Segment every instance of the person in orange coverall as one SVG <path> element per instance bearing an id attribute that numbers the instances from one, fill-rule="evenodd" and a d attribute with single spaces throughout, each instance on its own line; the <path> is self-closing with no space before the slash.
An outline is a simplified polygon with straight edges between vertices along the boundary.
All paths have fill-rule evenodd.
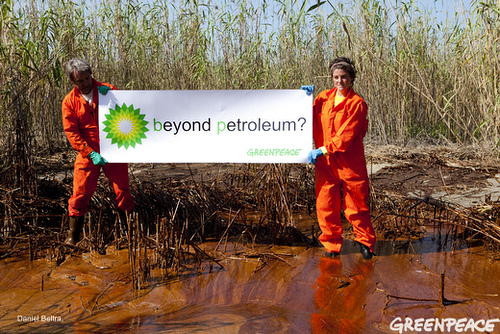
<path id="1" fill-rule="evenodd" d="M 352 225 L 363 258 L 372 259 L 376 237 L 371 221 L 368 203 L 369 195 L 369 183 L 364 152 L 363 139 L 367 130 L 367 106 L 364 100 L 353 90 L 352 85 L 356 77 L 356 70 L 354 64 L 349 58 L 340 57 L 335 59 L 330 64 L 329 69 L 335 88 L 320 92 L 313 103 L 313 135 L 316 148 L 309 152 L 308 161 L 315 164 L 316 202 L 317 217 L 322 233 L 319 239 L 325 248 L 327 256 L 333 257 L 339 255 L 343 240 L 342 236 L 343 228 L 341 220 L 341 209 L 343 209 L 346 218 Z M 310 86 L 303 86 L 302 89 L 311 92 Z"/>
<path id="2" fill-rule="evenodd" d="M 104 94 L 111 89 L 117 89 L 113 85 L 99 82 L 92 78 L 92 71 L 88 62 L 80 59 L 71 59 L 65 64 L 64 69 L 66 76 L 75 86 L 71 92 L 67 94 L 62 103 L 62 116 L 64 130 L 71 145 L 78 152 L 74 166 L 73 194 L 68 202 L 69 220 L 69 232 L 66 242 L 75 245 L 80 239 L 80 235 L 83 224 L 83 218 L 89 209 L 88 204 L 95 190 L 96 190 L 101 167 L 112 185 L 116 195 L 115 204 L 120 211 L 132 211 L 134 207 L 134 200 L 129 190 L 128 167 L 126 163 L 108 163 L 99 153 L 98 110 L 99 100 L 99 93 Z"/>

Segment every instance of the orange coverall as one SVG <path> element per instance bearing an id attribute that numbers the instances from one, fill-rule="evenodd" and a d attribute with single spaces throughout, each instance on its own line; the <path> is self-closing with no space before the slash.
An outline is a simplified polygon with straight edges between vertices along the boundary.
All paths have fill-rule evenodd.
<path id="1" fill-rule="evenodd" d="M 353 226 L 355 240 L 369 247 L 373 253 L 376 238 L 371 221 L 368 203 L 369 195 L 369 183 L 364 152 L 363 139 L 367 130 L 367 106 L 364 100 L 351 88 L 343 101 L 335 107 L 334 102 L 337 89 L 322 91 L 315 100 L 313 106 L 313 136 L 316 147 L 324 146 L 329 154 L 318 158 L 315 165 L 316 203 L 317 216 L 322 233 L 319 239 L 328 252 L 340 252 L 343 240 L 342 235 L 343 230 L 340 213 L 342 208 L 347 219 Z"/>
<path id="2" fill-rule="evenodd" d="M 99 152 L 98 109 L 99 101 L 98 103 L 99 93 L 97 87 L 104 85 L 116 90 L 117 88 L 110 84 L 98 82 L 93 79 L 93 89 L 92 106 L 85 100 L 76 86 L 71 92 L 67 94 L 62 103 L 62 114 L 64 130 L 71 145 L 78 153 L 75 161 L 74 168 L 73 194 L 68 202 L 69 216 L 83 216 L 88 210 L 88 204 L 97 186 L 101 166 L 93 164 L 92 160 L 87 156 L 93 151 Z M 115 205 L 120 209 L 126 211 L 132 211 L 134 207 L 134 201 L 129 189 L 128 166 L 126 163 L 108 163 L 102 166 L 105 174 L 111 183 L 116 194 Z"/>

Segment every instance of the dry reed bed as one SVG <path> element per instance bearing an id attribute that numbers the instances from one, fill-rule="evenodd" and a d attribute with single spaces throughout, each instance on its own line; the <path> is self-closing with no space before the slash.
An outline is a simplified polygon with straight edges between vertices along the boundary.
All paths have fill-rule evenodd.
<path id="1" fill-rule="evenodd" d="M 294 227 L 294 215 L 300 212 L 310 214 L 314 211 L 313 171 L 310 167 L 293 165 L 260 165 L 256 167 L 237 170 L 222 177 L 203 181 L 167 179 L 160 184 L 132 180 L 132 189 L 137 205 L 135 212 L 125 220 L 117 214 L 113 202 L 114 196 L 106 180 L 101 181 L 97 190 L 90 203 L 91 210 L 86 217 L 85 238 L 76 250 L 95 251 L 103 253 L 108 246 L 142 248 L 142 257 L 145 262 L 148 249 L 156 265 L 166 269 L 179 268 L 180 263 L 188 248 L 200 258 L 207 257 L 196 248 L 198 244 L 207 240 L 215 240 L 221 242 L 259 243 L 300 245 L 313 245 L 317 236 L 307 236 Z M 25 196 L 18 190 L 0 186 L 2 258 L 13 255 L 17 252 L 29 251 L 31 259 L 44 256 L 56 258 L 75 250 L 63 243 L 67 226 L 66 208 L 71 189 L 71 179 L 62 181 L 42 179 L 37 186 L 39 196 Z M 490 201 L 481 206 L 469 209 L 429 198 L 417 199 L 394 194 L 388 195 L 372 188 L 371 202 L 376 230 L 384 239 L 399 238 L 419 238 L 426 225 L 440 226 L 453 225 L 455 237 L 464 239 L 481 239 L 496 250 L 500 245 L 500 203 Z M 245 213 L 254 212 L 256 217 L 250 221 Z"/>
<path id="2" fill-rule="evenodd" d="M 311 240 L 292 226 L 293 213 L 309 204 L 306 188 L 312 187 L 301 175 L 307 172 L 307 167 L 297 170 L 285 165 L 268 165 L 237 170 L 221 178 L 199 182 L 190 179 L 183 181 L 170 178 L 160 184 L 132 180 L 131 186 L 136 202 L 136 210 L 126 218 L 117 214 L 113 202 L 114 195 L 105 178 L 101 181 L 91 201 L 84 228 L 84 240 L 75 247 L 64 244 L 67 227 L 67 199 L 71 193 L 71 180 L 42 179 L 35 186 L 38 196 L 25 195 L 18 189 L 11 190 L 5 185 L 0 187 L 0 207 L 2 214 L 1 242 L 2 248 L 1 258 L 29 254 L 30 260 L 43 257 L 61 263 L 68 254 L 90 251 L 105 253 L 107 247 L 129 248 L 130 261 L 134 275 L 134 286 L 139 288 L 151 269 L 159 268 L 166 274 L 172 271 L 176 272 L 188 263 L 200 264 L 207 258 L 217 264 L 217 260 L 202 251 L 197 245 L 207 239 L 243 243 L 310 244 Z M 260 215 L 259 221 L 249 221 L 238 213 L 252 210 Z"/>
<path id="3" fill-rule="evenodd" d="M 422 236 L 425 231 L 425 227 L 447 227 L 445 239 L 449 239 L 453 242 L 475 243 L 480 240 L 498 256 L 500 249 L 500 202 L 489 202 L 479 206 L 470 208 L 465 208 L 459 205 L 430 198 L 423 198 L 407 197 L 396 195 L 378 194 L 378 199 L 375 204 L 377 213 L 373 221 L 379 235 L 384 239 L 416 239 Z"/>

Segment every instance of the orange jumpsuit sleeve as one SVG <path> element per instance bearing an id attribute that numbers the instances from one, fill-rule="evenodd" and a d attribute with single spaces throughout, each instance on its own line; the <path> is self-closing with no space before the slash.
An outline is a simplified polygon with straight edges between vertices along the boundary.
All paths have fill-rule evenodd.
<path id="1" fill-rule="evenodd" d="M 322 112 L 324 107 L 327 104 L 329 97 L 336 91 L 333 89 L 329 91 L 324 91 L 320 92 L 316 98 L 313 103 L 313 137 L 315 145 L 318 148 L 324 145 L 324 142 L 329 138 L 324 138 L 323 126 L 327 126 L 322 124 L 321 119 Z"/>
<path id="2" fill-rule="evenodd" d="M 79 98 L 74 90 L 67 95 L 63 101 L 62 106 L 62 113 L 63 127 L 69 141 L 73 148 L 85 157 L 93 151 L 92 147 L 88 143 L 86 139 L 81 135 L 79 123 L 79 119 L 77 113 L 77 108 L 81 108 L 80 103 L 76 100 Z"/>
<path id="3" fill-rule="evenodd" d="M 366 134 L 367 126 L 367 106 L 364 100 L 352 91 L 352 89 L 345 101 L 334 108 L 335 89 L 329 91 L 325 91 L 319 94 L 314 103 L 313 109 L 315 114 L 314 121 L 316 122 L 315 139 L 316 146 L 324 146 L 330 155 L 336 152 L 345 152 L 353 141 L 359 136 L 362 138 Z M 323 121 L 328 117 L 328 122 Z"/>
<path id="4" fill-rule="evenodd" d="M 77 89 L 75 88 L 65 97 L 62 103 L 62 115 L 63 127 L 69 141 L 73 148 L 77 151 L 84 157 L 88 156 L 92 151 L 98 150 L 98 129 L 97 125 L 98 105 L 98 92 L 97 87 L 104 85 L 116 90 L 117 88 L 111 84 L 94 81 L 93 86 L 94 115 L 91 115 L 87 105 L 85 105 L 84 101 Z"/>

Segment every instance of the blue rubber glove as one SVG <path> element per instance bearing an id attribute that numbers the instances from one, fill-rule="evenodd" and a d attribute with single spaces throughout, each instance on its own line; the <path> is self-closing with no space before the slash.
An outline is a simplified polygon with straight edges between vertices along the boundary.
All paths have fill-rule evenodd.
<path id="1" fill-rule="evenodd" d="M 314 91 L 314 85 L 304 85 L 303 87 L 302 85 L 300 89 L 304 90 L 308 96 L 312 95 Z"/>
<path id="2" fill-rule="evenodd" d="M 89 154 L 89 158 L 92 160 L 93 164 L 97 166 L 98 165 L 104 166 L 107 162 L 100 154 L 94 151 L 93 151 Z"/>
<path id="3" fill-rule="evenodd" d="M 308 153 L 308 162 L 311 163 L 315 164 L 317 162 L 317 158 L 324 155 L 320 148 L 312 150 Z"/>
<path id="4" fill-rule="evenodd" d="M 109 90 L 111 90 L 111 88 L 107 86 L 103 85 L 104 86 L 98 86 L 97 88 L 100 94 L 101 93 L 102 95 L 106 95 Z"/>

